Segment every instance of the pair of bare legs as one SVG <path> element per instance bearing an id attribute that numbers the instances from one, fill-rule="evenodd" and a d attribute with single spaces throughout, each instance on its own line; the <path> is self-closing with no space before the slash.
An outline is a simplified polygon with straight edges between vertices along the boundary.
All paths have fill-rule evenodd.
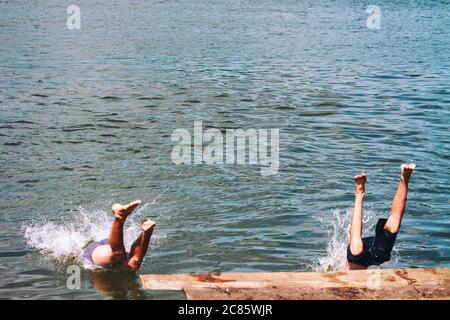
<path id="1" fill-rule="evenodd" d="M 114 215 L 114 220 L 108 241 L 109 241 L 109 245 L 102 245 L 97 247 L 92 254 L 92 259 L 95 265 L 106 267 L 116 264 L 120 264 L 135 272 L 138 270 L 146 254 L 153 231 L 153 230 L 156 225 L 155 221 L 145 220 L 141 225 L 142 232 L 132 245 L 128 256 L 123 241 L 123 228 L 126 219 L 141 202 L 143 201 L 137 200 L 126 205 L 116 204 L 111 207 Z"/>
<path id="2" fill-rule="evenodd" d="M 350 230 L 350 250 L 353 256 L 358 256 L 363 252 L 362 229 L 362 210 L 365 191 L 365 185 L 367 178 L 367 174 L 362 174 L 354 177 L 355 187 L 355 200 Z M 412 173 L 416 166 L 415 164 L 402 164 L 400 181 L 391 207 L 391 211 L 384 228 L 386 230 L 393 234 L 398 233 L 406 205 L 409 180 Z M 350 269 L 359 269 L 363 267 L 350 263 L 349 264 Z"/>

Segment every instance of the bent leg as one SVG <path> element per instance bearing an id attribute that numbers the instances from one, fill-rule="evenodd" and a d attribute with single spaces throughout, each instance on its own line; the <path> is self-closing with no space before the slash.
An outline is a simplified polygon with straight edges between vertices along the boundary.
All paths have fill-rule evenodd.
<path id="1" fill-rule="evenodd" d="M 409 180 L 412 173 L 416 166 L 415 164 L 401 164 L 401 176 L 399 184 L 394 198 L 392 203 L 391 212 L 389 217 L 384 227 L 384 229 L 394 234 L 398 233 L 401 225 L 401 222 L 404 212 L 406 206 L 408 189 Z"/>
<path id="2" fill-rule="evenodd" d="M 156 225 L 156 223 L 150 220 L 147 220 L 142 223 L 141 227 L 142 231 L 141 235 L 136 240 L 133 244 L 130 251 L 130 258 L 127 263 L 127 267 L 131 270 L 135 272 L 139 269 L 146 254 L 148 249 L 150 240 L 153 232 L 153 230 Z"/>
<path id="3" fill-rule="evenodd" d="M 362 211 L 363 203 L 365 192 L 365 186 L 367 175 L 362 174 L 354 177 L 355 185 L 355 200 L 350 229 L 350 251 L 353 256 L 357 256 L 361 255 L 363 251 L 362 232 Z"/>
<path id="4" fill-rule="evenodd" d="M 125 247 L 123 241 L 123 228 L 125 220 L 126 219 L 120 219 L 116 217 L 113 222 L 112 228 L 109 237 L 109 243 L 111 251 L 116 261 L 123 259 L 126 257 L 126 252 Z"/>

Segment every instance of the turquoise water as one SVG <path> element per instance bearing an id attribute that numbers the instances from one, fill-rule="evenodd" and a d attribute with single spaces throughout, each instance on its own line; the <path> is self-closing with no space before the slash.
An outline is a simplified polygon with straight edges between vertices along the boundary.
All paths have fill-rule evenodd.
<path id="1" fill-rule="evenodd" d="M 450 95 L 449 56 L 450 4 L 445 1 L 377 1 L 382 13 L 380 30 L 366 28 L 367 1 L 135 1 L 125 5 L 123 1 L 76 1 L 81 9 L 81 30 L 67 30 L 65 23 L 69 1 L 0 1 L 0 209 L 0 298 L 181 298 L 178 293 L 151 293 L 140 290 L 135 278 L 119 273 L 83 271 L 80 291 L 66 288 L 66 267 L 74 262 L 66 257 L 91 236 L 102 237 L 107 235 L 111 220 L 109 209 L 113 203 L 141 199 L 148 204 L 127 223 L 127 243 L 138 234 L 138 220 L 150 214 L 158 223 L 152 246 L 141 273 L 168 273 L 225 271 L 312 271 L 341 268 L 353 192 L 352 176 L 363 168 L 369 174 L 365 207 L 367 235 L 378 218 L 388 214 L 402 162 L 417 162 L 417 169 L 412 178 L 407 210 L 390 267 L 450 267 L 450 225 L 449 180 L 450 158 L 449 109 Z M 280 169 L 277 175 L 261 176 L 259 165 L 174 165 L 170 157 L 173 146 L 171 132 L 182 127 L 192 130 L 194 121 L 203 121 L 204 127 L 249 129 L 280 128 Z"/>

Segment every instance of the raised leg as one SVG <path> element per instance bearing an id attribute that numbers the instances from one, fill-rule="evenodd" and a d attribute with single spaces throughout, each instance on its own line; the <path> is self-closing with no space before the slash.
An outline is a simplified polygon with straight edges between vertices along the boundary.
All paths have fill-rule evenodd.
<path id="1" fill-rule="evenodd" d="M 355 201 L 353 211 L 351 224 L 350 229 L 350 249 L 351 253 L 355 256 L 359 256 L 363 252 L 362 231 L 362 211 L 363 203 L 365 192 L 365 185 L 367 178 L 367 174 L 362 174 L 354 177 L 355 187 Z"/>
<path id="2" fill-rule="evenodd" d="M 135 272 L 139 269 L 146 254 L 148 249 L 150 240 L 153 232 L 153 230 L 156 225 L 154 221 L 149 220 L 145 220 L 141 225 L 142 232 L 140 236 L 136 240 L 133 244 L 130 251 L 130 258 L 127 263 L 127 267 L 131 270 Z"/>
<path id="3" fill-rule="evenodd" d="M 137 200 L 125 205 L 116 204 L 112 206 L 112 210 L 115 216 L 112 228 L 109 237 L 109 242 L 113 254 L 115 259 L 120 260 L 126 258 L 126 252 L 125 247 L 123 241 L 123 226 L 126 219 L 132 212 L 141 202 L 140 200 Z"/>
<path id="4" fill-rule="evenodd" d="M 394 234 L 395 234 L 399 231 L 407 200 L 408 186 L 410 177 L 416 166 L 415 164 L 401 164 L 401 175 L 399 184 L 394 198 L 392 203 L 391 212 L 389 217 L 384 227 L 384 229 Z"/>

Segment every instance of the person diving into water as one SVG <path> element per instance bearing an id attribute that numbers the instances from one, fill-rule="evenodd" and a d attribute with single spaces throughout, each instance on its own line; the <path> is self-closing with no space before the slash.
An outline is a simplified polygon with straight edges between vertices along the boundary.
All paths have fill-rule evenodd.
<path id="1" fill-rule="evenodd" d="M 83 254 L 83 258 L 91 264 L 96 266 L 107 267 L 115 265 L 120 265 L 125 267 L 134 272 L 138 271 L 147 252 L 151 236 L 156 223 L 148 219 L 144 220 L 141 225 L 142 234 L 134 241 L 128 253 L 126 250 L 123 241 L 123 227 L 126 219 L 133 211 L 136 207 L 142 203 L 140 199 L 125 205 L 117 204 L 112 205 L 112 211 L 114 215 L 114 219 L 109 238 L 98 242 L 91 242 L 86 248 Z"/>
<path id="2" fill-rule="evenodd" d="M 409 180 L 412 173 L 417 166 L 414 164 L 402 164 L 400 180 L 395 196 L 392 203 L 390 214 L 388 219 L 379 219 L 376 226 L 375 236 L 362 238 L 362 209 L 365 192 L 365 184 L 367 179 L 367 175 L 363 173 L 354 177 L 355 187 L 355 200 L 350 229 L 350 243 L 347 249 L 347 255 L 348 267 L 351 269 L 362 269 L 372 265 L 379 265 L 390 260 L 393 247 L 399 230 L 406 205 Z"/>
<path id="3" fill-rule="evenodd" d="M 409 181 L 412 173 L 416 169 L 416 164 L 402 164 L 400 181 L 393 201 L 390 214 L 387 219 L 382 218 L 377 221 L 375 236 L 362 238 L 362 211 L 367 175 L 363 173 L 354 177 L 355 187 L 355 199 L 350 229 L 350 243 L 347 249 L 347 259 L 349 269 L 361 269 L 373 265 L 379 265 L 390 260 L 393 247 L 399 230 L 406 205 Z M 147 252 L 151 236 L 156 223 L 148 219 L 144 220 L 141 225 L 142 233 L 135 241 L 127 253 L 123 241 L 123 227 L 126 219 L 142 201 L 136 200 L 126 205 L 116 204 L 111 207 L 114 215 L 114 219 L 109 238 L 98 242 L 91 242 L 86 248 L 83 254 L 83 258 L 93 265 L 104 267 L 116 265 L 124 266 L 134 272 L 138 271 Z"/>

